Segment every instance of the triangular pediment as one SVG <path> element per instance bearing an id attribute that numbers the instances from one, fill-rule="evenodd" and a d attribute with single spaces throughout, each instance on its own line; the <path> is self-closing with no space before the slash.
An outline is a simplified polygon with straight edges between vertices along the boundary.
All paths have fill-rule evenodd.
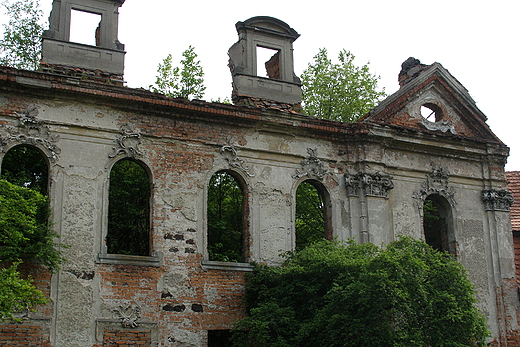
<path id="1" fill-rule="evenodd" d="M 369 123 L 378 123 L 402 127 L 424 132 L 457 136 L 489 142 L 502 143 L 493 133 L 486 123 L 487 118 L 478 108 L 466 89 L 439 63 L 435 63 L 429 66 L 419 65 L 420 69 L 416 69 L 415 74 L 407 80 L 399 90 L 384 100 L 359 121 Z M 424 110 L 430 111 L 425 115 Z"/>

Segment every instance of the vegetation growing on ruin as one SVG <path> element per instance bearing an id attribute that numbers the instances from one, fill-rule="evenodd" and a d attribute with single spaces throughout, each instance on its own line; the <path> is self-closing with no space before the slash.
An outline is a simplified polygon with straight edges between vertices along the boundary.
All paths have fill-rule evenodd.
<path id="1" fill-rule="evenodd" d="M 333 63 L 329 57 L 326 49 L 322 48 L 314 58 L 313 62 L 309 63 L 307 68 L 301 76 L 303 99 L 303 107 L 304 113 L 315 117 L 345 122 L 354 122 L 378 104 L 381 99 L 386 96 L 385 91 L 377 91 L 378 76 L 372 74 L 369 69 L 369 63 L 358 67 L 354 63 L 355 55 L 343 49 L 338 54 L 338 63 Z"/>
<path id="2" fill-rule="evenodd" d="M 258 264 L 247 280 L 246 299 L 249 317 L 235 324 L 233 338 L 235 346 L 265 347 L 316 346 L 326 347 L 349 346 L 459 346 L 484 346 L 488 333 L 483 315 L 477 309 L 474 289 L 470 282 L 462 265 L 446 253 L 438 252 L 423 242 L 407 238 L 402 238 L 382 248 L 369 243 L 362 244 L 321 241 L 310 245 L 300 251 L 288 254 L 283 265 L 275 267 Z"/>
<path id="3" fill-rule="evenodd" d="M 149 87 L 154 92 L 161 93 L 167 96 L 188 99 L 201 99 L 204 95 L 205 88 L 204 83 L 204 72 L 194 48 L 190 45 L 182 54 L 183 58 L 180 62 L 180 66 L 173 66 L 173 58 L 170 53 L 158 66 L 156 80 L 155 84 Z"/>
<path id="4" fill-rule="evenodd" d="M 12 184 L 5 180 L 0 180 L 0 261 L 4 266 L 0 271 L 0 320 L 14 319 L 16 313 L 27 309 L 31 309 L 38 305 L 46 302 L 41 292 L 32 285 L 31 279 L 22 278 L 18 271 L 18 267 L 21 262 L 35 260 L 45 265 L 51 270 L 56 270 L 63 259 L 60 252 L 55 248 L 54 238 L 55 234 L 50 227 L 48 221 L 49 211 L 48 198 L 37 191 Z"/>
<path id="5" fill-rule="evenodd" d="M 43 14 L 39 7 L 39 0 L 3 0 L 0 4 L 9 18 L 8 23 L 3 25 L 4 29 L 3 37 L 0 41 L 0 65 L 10 66 L 22 69 L 35 70 L 39 68 L 41 52 L 41 40 L 43 29 L 42 18 Z"/>

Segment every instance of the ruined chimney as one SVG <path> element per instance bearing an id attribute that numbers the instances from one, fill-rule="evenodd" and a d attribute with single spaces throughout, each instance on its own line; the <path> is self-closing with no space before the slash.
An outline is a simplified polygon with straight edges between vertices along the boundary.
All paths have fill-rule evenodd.
<path id="1" fill-rule="evenodd" d="M 400 87 L 404 86 L 406 84 L 414 78 L 418 76 L 424 69 L 428 67 L 427 65 L 421 64 L 419 60 L 413 57 L 409 57 L 408 59 L 403 62 L 401 66 L 401 70 L 399 74 L 398 79 Z"/>
<path id="2" fill-rule="evenodd" d="M 41 66 L 43 71 L 80 77 L 101 82 L 119 84 L 123 84 L 124 62 L 124 45 L 120 43 L 117 37 L 118 29 L 118 10 L 125 0 L 54 0 L 50 18 L 50 28 L 43 33 Z M 72 11 L 79 11 L 100 16 L 99 25 L 92 34 L 95 39 L 95 46 L 70 41 L 71 17 Z"/>
<path id="3" fill-rule="evenodd" d="M 251 100 L 264 100 L 289 105 L 300 105 L 302 96 L 300 80 L 294 73 L 293 48 L 292 44 L 299 37 L 298 33 L 284 22 L 272 17 L 259 16 L 251 18 L 243 22 L 236 23 L 236 28 L 240 39 L 229 50 L 229 64 L 233 81 L 233 90 L 232 99 L 235 104 L 245 104 L 252 105 Z M 258 62 L 258 49 L 267 49 L 274 52 L 273 56 L 266 62 Z M 267 77 L 262 77 L 257 67 L 265 65 Z M 258 106 L 257 102 L 252 103 Z"/>

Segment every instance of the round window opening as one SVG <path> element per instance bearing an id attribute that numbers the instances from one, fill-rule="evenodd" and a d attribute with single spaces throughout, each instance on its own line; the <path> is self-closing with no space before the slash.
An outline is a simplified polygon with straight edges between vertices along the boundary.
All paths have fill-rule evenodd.
<path id="1" fill-rule="evenodd" d="M 428 121 L 433 122 L 437 122 L 441 120 L 442 118 L 442 112 L 441 108 L 437 105 L 430 103 L 426 103 L 421 106 L 421 113 L 422 117 Z"/>

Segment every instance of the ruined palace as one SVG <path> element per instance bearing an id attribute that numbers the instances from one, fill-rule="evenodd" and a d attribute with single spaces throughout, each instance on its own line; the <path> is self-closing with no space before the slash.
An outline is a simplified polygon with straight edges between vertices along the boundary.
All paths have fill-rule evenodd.
<path id="1" fill-rule="evenodd" d="M 66 261 L 57 273 L 49 273 L 36 263 L 27 269 L 50 303 L 26 315 L 22 322 L 0 324 L 1 345 L 70 347 L 135 345 L 152 346 L 218 346 L 235 321 L 245 316 L 243 298 L 245 278 L 253 263 L 280 264 L 280 252 L 293 250 L 297 241 L 295 230 L 296 189 L 308 182 L 318 191 L 324 203 L 324 237 L 383 244 L 403 235 L 424 239 L 436 247 L 451 252 L 464 265 L 477 290 L 479 306 L 488 319 L 492 346 L 520 346 L 519 304 L 509 210 L 512 202 L 503 170 L 510 149 L 495 136 L 467 90 L 439 63 L 425 65 L 411 57 L 395 70 L 401 87 L 357 122 L 348 124 L 310 117 L 300 112 L 301 83 L 294 73 L 292 44 L 300 35 L 286 23 L 272 17 L 255 17 L 237 23 L 238 40 L 229 50 L 233 104 L 178 99 L 123 85 L 124 45 L 117 40 L 117 11 L 125 0 L 54 0 L 49 29 L 44 33 L 41 71 L 28 71 L 0 66 L 0 171 L 3 158 L 20 146 L 38 151 L 47 165 L 53 227 L 60 236 Z M 208 232 L 208 197 L 212 176 L 226 173 L 240 187 L 242 216 L 239 255 L 225 259 L 212 257 L 213 241 Z M 111 195 L 111 187 L 124 180 L 123 163 L 139 169 L 145 186 L 131 197 L 149 206 L 142 239 L 120 249 L 112 244 L 128 240 L 112 233 L 113 211 L 121 201 Z M 71 9 L 101 15 L 95 47 L 69 41 Z M 444 227 L 434 232 L 423 227 L 423 206 L 427 200 L 437 207 Z M 259 77 L 256 52 L 259 46 L 277 52 L 268 64 L 268 77 Z M 432 112 L 429 118 L 422 117 L 424 107 Z"/>

